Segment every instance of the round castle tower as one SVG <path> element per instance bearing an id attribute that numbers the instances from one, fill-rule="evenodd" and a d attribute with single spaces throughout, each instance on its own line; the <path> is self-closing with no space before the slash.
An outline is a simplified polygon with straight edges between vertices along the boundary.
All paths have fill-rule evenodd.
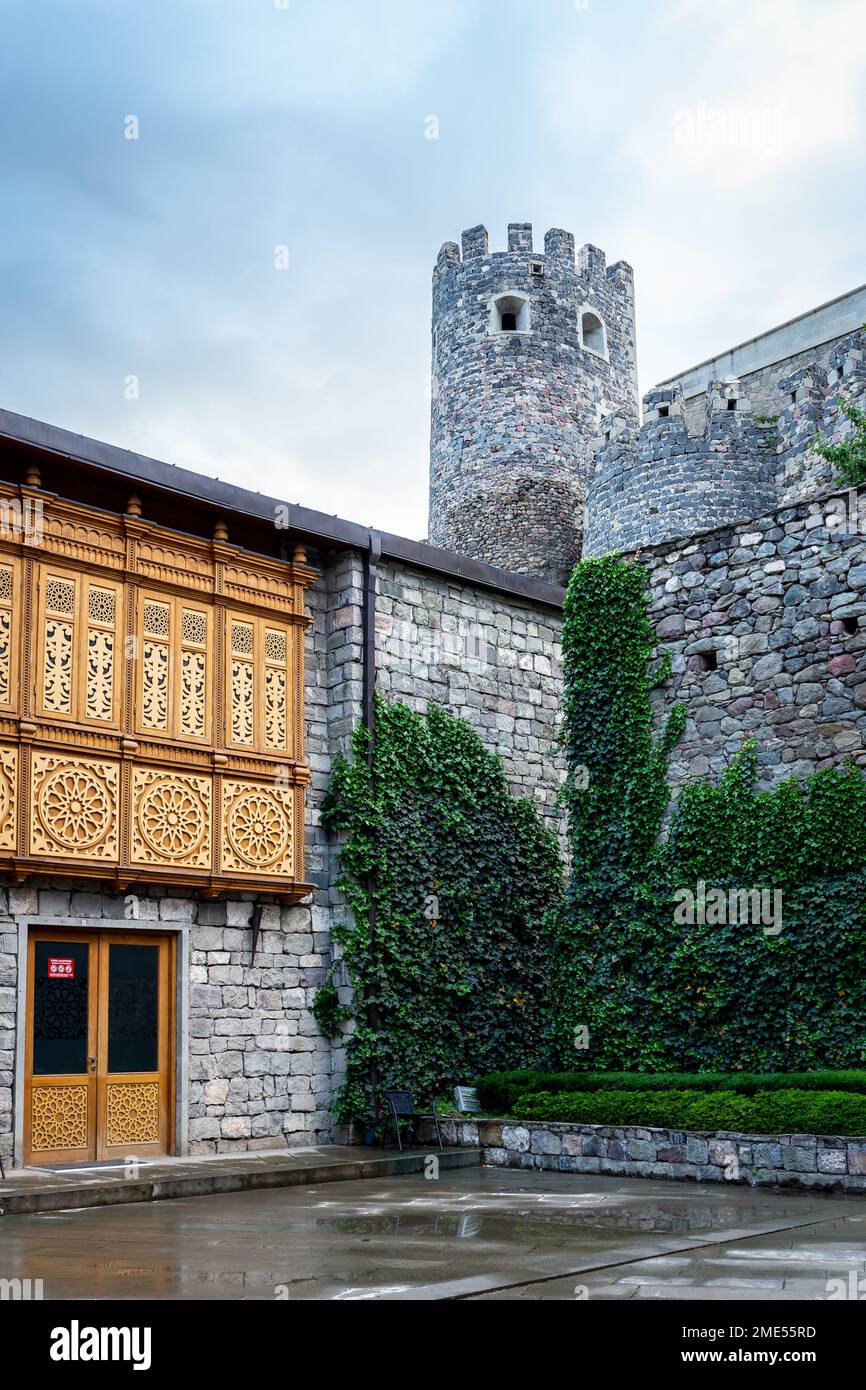
<path id="1" fill-rule="evenodd" d="M 587 471 L 602 418 L 612 413 L 638 424 L 632 268 L 622 261 L 606 268 L 603 251 L 586 244 L 575 261 L 574 236 L 557 228 L 546 233 L 543 254 L 533 251 L 531 224 L 517 223 L 508 226 L 508 251 L 489 253 L 487 230 L 481 225 L 462 234 L 462 251 L 454 242 L 442 245 L 433 275 L 431 456 L 429 542 L 511 570 L 563 584 L 580 556 Z"/>

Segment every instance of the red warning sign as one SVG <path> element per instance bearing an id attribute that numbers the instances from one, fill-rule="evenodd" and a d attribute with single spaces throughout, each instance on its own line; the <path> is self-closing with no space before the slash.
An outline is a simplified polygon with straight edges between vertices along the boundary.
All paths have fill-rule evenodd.
<path id="1" fill-rule="evenodd" d="M 73 958 L 48 958 L 48 978 L 74 978 L 74 969 L 75 963 Z"/>

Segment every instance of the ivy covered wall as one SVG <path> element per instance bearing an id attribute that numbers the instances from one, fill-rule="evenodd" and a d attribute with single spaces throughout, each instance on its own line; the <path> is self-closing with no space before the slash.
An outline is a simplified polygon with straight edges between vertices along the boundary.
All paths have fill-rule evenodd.
<path id="1" fill-rule="evenodd" d="M 866 1057 L 866 780 L 855 766 L 832 767 L 757 793 L 755 743 L 747 740 L 721 780 L 695 779 L 683 789 L 665 836 L 661 832 L 668 801 L 667 761 L 685 723 L 685 706 L 675 705 L 658 734 L 652 732 L 650 691 L 670 674 L 667 661 L 651 670 L 650 658 L 657 639 L 647 616 L 644 568 L 610 557 L 582 561 L 572 577 L 565 604 L 564 646 L 566 743 L 569 772 L 566 792 L 573 871 L 552 929 L 551 1048 L 555 1064 L 590 1068 L 783 1070 L 862 1064 Z M 754 921 L 759 901 L 770 910 Z"/>
<path id="2" fill-rule="evenodd" d="M 354 1030 L 348 1044 L 346 1077 L 334 1112 L 343 1121 L 372 1118 L 373 1088 L 406 1087 L 421 1095 L 493 1070 L 532 1064 L 539 1059 L 545 1026 L 546 940 L 542 924 L 563 888 L 556 837 L 543 826 L 533 800 L 510 795 L 502 766 L 467 723 L 431 703 L 425 718 L 400 703 L 378 699 L 373 769 L 368 764 L 368 736 L 362 727 L 355 735 L 352 760 L 338 761 L 323 817 L 330 830 L 343 835 L 340 886 L 351 908 L 351 924 L 334 929 L 354 997 Z M 344 1024 L 331 988 L 323 991 L 317 1012 L 326 1031 Z"/>
<path id="3" fill-rule="evenodd" d="M 431 703 L 426 716 L 380 698 L 372 769 L 366 731 L 356 731 L 352 759 L 338 761 L 322 819 L 340 839 L 341 887 L 351 909 L 350 923 L 334 929 L 353 998 L 352 1012 L 342 1009 L 332 984 L 321 990 L 316 1015 L 329 1035 L 351 1026 L 346 1076 L 335 1110 L 342 1121 L 372 1118 L 374 1092 L 401 1085 L 423 1094 L 489 1072 L 528 1066 L 637 1070 L 789 1070 L 862 1065 L 866 1059 L 866 778 L 853 764 L 831 767 L 757 791 L 757 741 L 745 738 L 723 776 L 691 779 L 670 814 L 669 762 L 688 720 L 685 704 L 675 704 L 656 728 L 652 693 L 671 681 L 671 661 L 654 657 L 659 637 L 650 618 L 644 566 L 611 556 L 580 562 L 571 579 L 563 614 L 565 805 L 569 826 L 570 872 L 564 889 L 557 845 L 531 801 L 510 795 L 501 763 L 468 724 Z M 743 901 L 752 906 L 752 919 L 731 911 Z"/>

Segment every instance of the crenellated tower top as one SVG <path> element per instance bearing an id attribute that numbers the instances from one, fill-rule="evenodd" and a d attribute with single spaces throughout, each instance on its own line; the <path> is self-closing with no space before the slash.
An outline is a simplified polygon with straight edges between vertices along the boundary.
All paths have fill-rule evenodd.
<path id="1" fill-rule="evenodd" d="M 603 251 L 587 244 L 575 255 L 574 237 L 558 227 L 546 232 L 543 251 L 535 250 L 531 223 L 509 223 L 506 250 L 490 252 L 487 229 L 480 225 L 463 232 L 461 243 L 445 242 L 439 253 L 433 275 L 430 541 L 512 570 L 564 583 L 580 553 L 587 470 L 600 419 L 614 409 L 637 425 L 633 273 L 624 261 L 607 267 Z"/>

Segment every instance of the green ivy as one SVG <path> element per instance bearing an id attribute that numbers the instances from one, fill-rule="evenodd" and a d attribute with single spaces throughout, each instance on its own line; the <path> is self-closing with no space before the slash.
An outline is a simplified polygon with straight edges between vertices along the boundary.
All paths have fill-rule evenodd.
<path id="1" fill-rule="evenodd" d="M 855 767 L 831 768 L 756 794 L 757 757 L 749 742 L 717 785 L 702 779 L 684 787 L 664 839 L 668 753 L 683 731 L 686 710 L 675 705 L 658 735 L 652 733 L 651 690 L 670 673 L 668 661 L 648 671 L 656 639 L 648 614 L 643 567 L 610 556 L 580 562 L 568 586 L 564 614 L 565 716 L 569 778 L 565 790 L 573 865 L 564 901 L 552 925 L 550 1048 L 555 1065 L 593 1069 L 771 1071 L 859 1065 L 866 1057 L 866 782 Z M 699 880 L 722 889 L 761 889 L 782 894 L 782 930 L 768 935 L 759 923 L 678 925 L 674 916 L 678 888 L 697 890 Z M 589 1029 L 589 1047 L 575 1050 L 576 1027 Z M 589 786 L 575 774 L 582 765 L 590 770 Z"/>
<path id="2" fill-rule="evenodd" d="M 312 1006 L 312 1012 L 323 1035 L 331 1039 L 338 1035 L 343 1024 L 352 1017 L 352 1010 L 347 1006 L 340 1004 L 338 991 L 330 977 L 317 991 Z"/>
<path id="3" fill-rule="evenodd" d="M 488 751 L 468 724 L 432 704 L 425 718 L 400 703 L 378 699 L 372 778 L 367 730 L 355 733 L 352 761 L 338 760 L 323 813 L 324 824 L 345 837 L 340 852 L 341 888 L 351 908 L 351 924 L 334 929 L 355 1000 L 355 1029 L 348 1041 L 346 1078 L 334 1110 L 341 1121 L 372 1119 L 375 1090 L 403 1086 L 422 1096 L 498 1068 L 535 1065 L 543 1048 L 546 946 L 542 923 L 563 889 L 557 839 L 543 827 L 534 803 L 510 795 L 500 760 Z"/>
<path id="4" fill-rule="evenodd" d="M 854 432 L 847 438 L 833 445 L 826 437 L 819 436 L 812 445 L 813 451 L 837 467 L 837 482 L 846 487 L 858 487 L 866 482 L 866 412 L 852 402 L 842 399 L 842 410 L 854 427 Z"/>

